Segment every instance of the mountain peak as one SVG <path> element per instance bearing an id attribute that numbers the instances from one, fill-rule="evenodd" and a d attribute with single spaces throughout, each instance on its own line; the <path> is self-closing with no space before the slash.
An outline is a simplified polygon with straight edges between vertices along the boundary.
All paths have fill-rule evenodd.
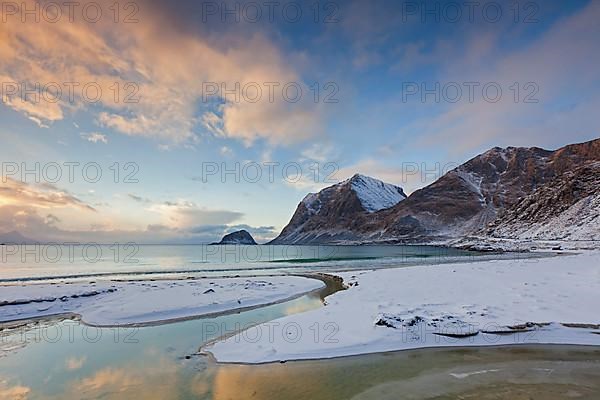
<path id="1" fill-rule="evenodd" d="M 317 193 L 311 193 L 304 197 L 290 221 L 279 236 L 272 243 L 309 243 L 323 237 L 334 238 L 338 240 L 344 240 L 346 236 L 351 236 L 359 216 L 364 216 L 388 209 L 396 205 L 407 197 L 402 188 L 362 174 L 355 174 L 350 178 L 341 182 L 323 189 Z"/>
<path id="2" fill-rule="evenodd" d="M 356 193 L 364 209 L 368 212 L 375 212 L 392 207 L 407 197 L 402 188 L 362 174 L 355 174 L 350 180 L 352 190 Z"/>
<path id="3" fill-rule="evenodd" d="M 364 179 L 376 179 L 359 173 L 355 173 L 350 179 L 347 180 L 350 181 L 354 181 Z"/>

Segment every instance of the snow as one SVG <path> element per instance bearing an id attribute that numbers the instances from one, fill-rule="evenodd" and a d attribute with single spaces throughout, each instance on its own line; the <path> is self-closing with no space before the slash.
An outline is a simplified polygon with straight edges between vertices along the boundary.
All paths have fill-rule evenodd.
<path id="1" fill-rule="evenodd" d="M 488 261 L 477 263 L 463 263 L 357 272 L 345 272 L 339 274 L 350 287 L 327 298 L 327 305 L 323 308 L 285 317 L 254 327 L 251 334 L 242 333 L 215 343 L 206 348 L 221 362 L 261 363 L 286 360 L 326 358 L 359 354 L 428 347 L 513 344 L 528 343 L 600 345 L 599 326 L 567 327 L 562 324 L 600 324 L 597 307 L 600 302 L 600 251 L 593 251 L 574 255 L 534 259 Z M 525 327 L 527 331 L 505 334 L 512 327 L 533 322 Z M 439 334 L 470 333 L 474 336 L 461 338 L 441 336 Z"/>
<path id="2" fill-rule="evenodd" d="M 481 204 L 485 204 L 485 198 L 482 192 L 482 187 L 483 178 L 475 174 L 460 170 L 456 170 L 456 175 L 469 185 L 469 187 L 473 192 L 479 196 Z"/>
<path id="3" fill-rule="evenodd" d="M 76 313 L 81 315 L 83 321 L 91 325 L 106 326 L 145 324 L 192 317 L 275 303 L 323 287 L 324 283 L 319 280 L 294 276 L 279 276 L 281 277 L 200 279 L 188 280 L 121 281 L 100 281 L 93 283 L 70 283 L 66 282 L 54 284 L 30 284 L 18 286 L 2 286 L 0 290 L 0 322 L 68 313 Z"/>
<path id="4" fill-rule="evenodd" d="M 330 187 L 324 189 L 319 193 L 310 193 L 303 198 L 302 202 L 311 215 L 319 214 L 322 206 L 320 196 L 323 191 L 338 191 L 347 184 L 351 184 L 351 189 L 355 192 L 364 209 L 370 213 L 389 208 L 397 204 L 401 201 L 407 198 L 402 188 L 361 174 L 356 174 L 351 178 Z"/>
<path id="5" fill-rule="evenodd" d="M 495 230 L 495 236 L 524 240 L 534 239 L 535 240 L 566 240 L 589 241 L 600 241 L 600 195 L 592 195 L 581 199 L 563 212 L 557 215 L 553 216 L 542 222 L 528 223 L 520 221 L 510 224 L 502 225 Z"/>
<path id="6" fill-rule="evenodd" d="M 370 213 L 389 208 L 397 204 L 407 197 L 401 188 L 364 175 L 356 174 L 351 180 L 351 188 L 357 195 L 364 209 Z"/>
<path id="7" fill-rule="evenodd" d="M 303 205 L 304 204 L 311 214 L 316 214 L 320 211 L 321 205 L 318 194 L 314 193 L 309 193 L 302 201 Z"/>

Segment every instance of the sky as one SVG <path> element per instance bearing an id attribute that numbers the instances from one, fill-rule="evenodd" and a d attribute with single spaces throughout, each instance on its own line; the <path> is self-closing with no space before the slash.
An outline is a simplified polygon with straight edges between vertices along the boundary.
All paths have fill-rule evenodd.
<path id="1" fill-rule="evenodd" d="M 375 1 L 237 2 L 177 1 L 84 1 L 79 4 L 27 0 L 2 3 L 0 26 L 0 156 L 2 172 L 0 187 L 0 232 L 17 231 L 30 238 L 46 241 L 170 243 L 207 243 L 237 229 L 248 229 L 259 242 L 271 239 L 284 227 L 304 195 L 361 173 L 398 185 L 410 193 L 431 183 L 442 174 L 494 146 L 535 146 L 551 149 L 600 137 L 600 2 L 582 0 L 526 2 Z"/>

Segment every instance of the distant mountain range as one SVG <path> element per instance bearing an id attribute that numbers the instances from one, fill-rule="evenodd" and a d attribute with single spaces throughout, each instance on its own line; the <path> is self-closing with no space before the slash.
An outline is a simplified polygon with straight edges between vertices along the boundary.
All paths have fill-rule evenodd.
<path id="1" fill-rule="evenodd" d="M 569 145 L 554 151 L 537 148 L 497 147 L 477 156 L 443 176 L 432 184 L 406 197 L 401 188 L 361 175 L 325 189 L 316 194 L 309 194 L 298 206 L 291 220 L 272 244 L 299 244 L 367 242 L 395 242 L 418 243 L 437 242 L 475 235 L 517 239 L 573 240 L 600 240 L 600 138 L 586 143 Z"/>
<path id="2" fill-rule="evenodd" d="M 13 231 L 5 233 L 0 233 L 0 244 L 30 244 L 37 243 L 36 241 L 26 237 L 16 231 Z"/>

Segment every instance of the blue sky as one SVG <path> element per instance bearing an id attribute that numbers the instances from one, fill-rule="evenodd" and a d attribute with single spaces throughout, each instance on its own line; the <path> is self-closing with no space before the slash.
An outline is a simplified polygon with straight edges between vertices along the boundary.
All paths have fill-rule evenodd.
<path id="1" fill-rule="evenodd" d="M 3 161 L 3 190 L 0 196 L 0 232 L 15 230 L 43 240 L 119 241 L 198 243 L 215 240 L 224 233 L 244 226 L 260 240 L 272 238 L 286 223 L 305 194 L 360 172 L 401 186 L 409 193 L 432 182 L 439 174 L 494 146 L 534 146 L 553 148 L 598 137 L 600 96 L 600 4 L 592 1 L 482 2 L 471 11 L 463 2 L 281 2 L 269 22 L 267 5 L 257 2 L 263 17 L 255 23 L 251 2 L 228 2 L 227 9 L 239 9 L 239 21 L 219 15 L 225 3 L 182 1 L 175 6 L 156 1 L 138 1 L 136 10 L 122 3 L 117 24 L 108 8 L 112 2 L 100 2 L 104 17 L 92 24 L 76 9 L 73 21 L 63 17 L 57 22 L 21 20 L 18 10 L 4 13 L 0 29 L 0 79 L 3 83 L 0 107 L 0 157 Z M 64 91 L 55 102 L 24 96 L 21 89 L 57 83 Z M 65 94 L 65 81 L 102 89 L 101 99 L 93 104 L 76 88 L 72 100 Z M 54 183 L 45 176 L 21 175 L 22 168 L 34 169 L 38 162 L 42 170 L 58 163 L 64 176 Z M 103 177 L 96 182 L 82 178 L 82 167 L 90 163 L 100 167 Z M 237 101 L 232 94 L 208 92 L 216 85 L 232 90 L 237 82 L 248 89 Z M 231 170 L 240 167 L 239 177 L 206 174 L 214 168 Z M 67 164 L 79 162 L 73 180 L 66 179 Z M 303 94 L 296 103 L 290 100 L 299 86 Z M 10 83 L 22 84 L 16 95 L 10 93 Z M 138 102 L 123 102 L 128 93 L 140 98 Z M 276 85 L 270 102 L 266 82 Z M 298 9 L 303 11 L 297 22 L 290 21 Z M 257 84 L 263 92 L 258 101 L 254 96 Z M 281 89 L 288 84 L 290 91 L 286 100 Z M 254 180 L 258 165 L 263 177 Z M 133 11 L 133 21 L 123 21 Z"/>

